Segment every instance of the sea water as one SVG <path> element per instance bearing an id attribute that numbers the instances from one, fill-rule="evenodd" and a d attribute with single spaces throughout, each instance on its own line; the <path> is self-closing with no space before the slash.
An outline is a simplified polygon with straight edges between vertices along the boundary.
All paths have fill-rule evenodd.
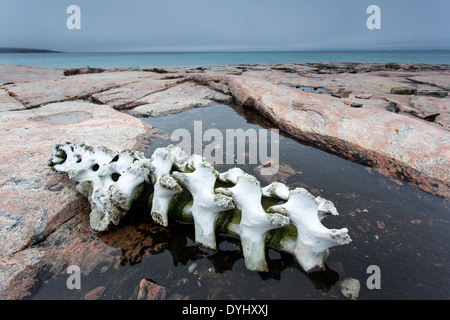
<path id="1" fill-rule="evenodd" d="M 369 63 L 396 62 L 439 64 L 450 64 L 450 50 L 423 50 L 405 51 L 285 51 L 281 52 L 275 51 L 265 52 L 261 51 L 255 52 L 244 51 L 238 52 L 163 52 L 141 53 L 4 53 L 0 54 L 0 64 L 25 65 L 53 68 L 97 67 L 106 68 L 126 68 L 150 66 L 155 67 L 187 67 L 187 68 L 220 66 L 242 64 L 294 63 L 323 62 L 365 62 Z"/>

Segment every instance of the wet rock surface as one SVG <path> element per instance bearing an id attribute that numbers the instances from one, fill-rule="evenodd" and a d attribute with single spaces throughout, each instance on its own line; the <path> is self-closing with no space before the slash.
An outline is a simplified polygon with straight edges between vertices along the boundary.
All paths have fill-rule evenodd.
<path id="1" fill-rule="evenodd" d="M 138 300 L 164 300 L 166 297 L 166 290 L 164 287 L 157 284 L 149 280 L 143 279 L 140 283 L 139 287 Z"/>
<path id="2" fill-rule="evenodd" d="M 344 296 L 350 300 L 357 300 L 359 296 L 360 288 L 360 284 L 359 280 L 351 278 L 346 278 L 339 282 L 339 288 Z"/>
<path id="3" fill-rule="evenodd" d="M 86 275 L 103 264 L 139 260 L 143 252 L 157 252 L 163 249 L 167 242 L 149 237 L 153 232 L 147 223 L 138 228 L 125 228 L 103 235 L 94 235 L 89 227 L 89 203 L 75 190 L 75 184 L 64 175 L 53 172 L 47 165 L 53 144 L 66 141 L 77 141 L 118 150 L 126 148 L 139 149 L 143 139 L 151 140 L 154 131 L 140 119 L 119 111 L 127 108 L 127 113 L 146 116 L 157 116 L 209 105 L 215 102 L 227 103 L 233 101 L 258 111 L 283 130 L 299 139 L 350 160 L 363 163 L 390 175 L 402 178 L 416 186 L 433 194 L 449 198 L 450 120 L 449 111 L 450 67 L 445 65 L 403 64 L 305 63 L 215 67 L 196 69 L 159 69 L 143 67 L 135 71 L 118 69 L 105 70 L 100 73 L 80 72 L 64 77 L 64 70 L 21 66 L 0 66 L 0 139 L 3 151 L 0 155 L 0 299 L 22 299 L 34 294 L 42 281 L 64 273 L 68 265 L 78 264 Z M 163 287 L 150 290 L 144 284 L 141 297 L 160 298 L 165 294 Z M 88 298 L 98 298 L 109 289 L 99 288 L 89 294 Z M 141 243 L 130 246 L 137 251 L 123 251 L 129 241 Z M 295 172 L 288 167 L 280 172 L 287 177 Z M 406 88 L 407 94 L 391 93 L 396 88 Z M 314 92 L 314 88 L 325 88 L 320 93 Z M 313 90 L 301 90 L 302 86 Z"/>

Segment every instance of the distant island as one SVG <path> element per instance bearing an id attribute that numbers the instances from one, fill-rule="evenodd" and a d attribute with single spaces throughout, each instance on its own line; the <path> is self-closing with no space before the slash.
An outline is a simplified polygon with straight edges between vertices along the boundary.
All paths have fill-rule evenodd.
<path id="1" fill-rule="evenodd" d="M 21 48 L 0 48 L 0 53 L 62 53 L 61 51 L 57 51 L 41 49 L 37 49 Z"/>

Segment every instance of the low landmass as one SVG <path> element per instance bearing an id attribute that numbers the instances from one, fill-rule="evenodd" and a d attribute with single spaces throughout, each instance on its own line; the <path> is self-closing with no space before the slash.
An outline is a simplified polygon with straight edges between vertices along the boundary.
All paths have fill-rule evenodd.
<path id="1" fill-rule="evenodd" d="M 0 53 L 63 53 L 60 51 L 48 50 L 44 49 L 40 49 L 22 48 L 0 48 Z"/>

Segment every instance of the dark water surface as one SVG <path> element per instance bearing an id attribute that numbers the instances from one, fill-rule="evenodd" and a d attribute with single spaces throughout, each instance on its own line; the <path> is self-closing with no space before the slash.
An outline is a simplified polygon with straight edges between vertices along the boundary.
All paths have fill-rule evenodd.
<path id="1" fill-rule="evenodd" d="M 238 239 L 222 236 L 218 238 L 218 251 L 204 249 L 194 244 L 194 229 L 192 224 L 172 222 L 168 228 L 156 227 L 147 213 L 130 212 L 118 228 L 136 228 L 149 244 L 135 244 L 121 247 L 122 253 L 114 267 L 103 265 L 97 267 L 89 274 L 83 277 L 83 290 L 67 290 L 66 285 L 67 275 L 61 275 L 42 284 L 39 290 L 32 298 L 39 299 L 82 299 L 85 293 L 100 286 L 106 288 L 100 299 L 137 299 L 140 279 L 148 279 L 166 288 L 168 299 L 346 299 L 339 290 L 338 282 L 348 277 L 358 279 L 361 284 L 359 299 L 450 299 L 450 216 L 449 203 L 442 199 L 415 188 L 403 181 L 385 176 L 372 169 L 343 159 L 308 145 L 299 142 L 280 132 L 279 143 L 279 161 L 284 164 L 283 171 L 290 174 L 278 176 L 291 188 L 302 187 L 333 202 L 341 215 L 324 219 L 323 224 L 330 228 L 348 227 L 352 243 L 332 248 L 324 271 L 306 275 L 292 256 L 268 249 L 269 272 L 265 273 L 249 271 L 245 267 Z M 225 138 L 226 129 L 250 129 L 273 128 L 272 124 L 255 112 L 235 106 L 218 105 L 213 107 L 200 108 L 169 116 L 143 119 L 155 127 L 161 129 L 161 136 L 149 142 L 145 153 L 149 158 L 157 147 L 163 147 L 171 143 L 170 136 L 175 129 L 186 128 L 194 138 L 194 121 L 202 121 L 203 132 L 210 128 L 219 129 Z M 371 265 L 378 265 L 381 273 L 381 289 L 370 289 L 365 285 L 369 275 L 366 269 Z M 258 164 L 237 165 L 250 174 Z M 216 169 L 222 172 L 235 165 L 216 165 Z M 156 245 L 161 245 L 162 249 L 156 251 L 152 249 Z M 268 184 L 260 179 L 262 186 Z M 210 143 L 205 140 L 204 147 Z"/>

